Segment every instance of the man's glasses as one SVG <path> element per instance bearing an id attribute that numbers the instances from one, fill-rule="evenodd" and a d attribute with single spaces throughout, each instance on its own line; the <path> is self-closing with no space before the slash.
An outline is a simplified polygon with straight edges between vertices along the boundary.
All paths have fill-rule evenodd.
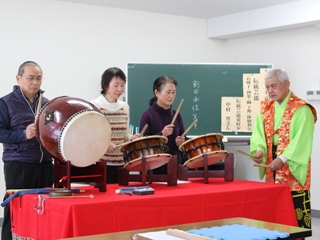
<path id="1" fill-rule="evenodd" d="M 21 75 L 19 76 L 26 78 L 29 82 L 30 80 L 30 82 L 35 80 L 38 81 L 42 81 L 43 79 L 43 77 L 41 76 L 36 77 L 34 76 L 25 76 Z"/>

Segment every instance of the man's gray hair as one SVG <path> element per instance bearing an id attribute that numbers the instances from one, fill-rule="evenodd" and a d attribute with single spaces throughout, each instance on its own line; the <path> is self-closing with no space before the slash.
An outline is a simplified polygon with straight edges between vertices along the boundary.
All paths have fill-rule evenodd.
<path id="1" fill-rule="evenodd" d="M 42 73 L 42 70 L 40 66 L 35 62 L 31 61 L 27 61 L 23 63 L 22 63 L 19 68 L 18 71 L 18 75 L 21 76 L 24 74 L 24 70 L 25 66 L 36 66 L 40 68 L 40 69 Z"/>
<path id="2" fill-rule="evenodd" d="M 290 81 L 286 71 L 282 69 L 272 69 L 268 71 L 265 76 L 265 80 L 266 80 L 275 76 L 277 76 L 278 80 L 282 82 L 284 82 L 286 80 Z"/>

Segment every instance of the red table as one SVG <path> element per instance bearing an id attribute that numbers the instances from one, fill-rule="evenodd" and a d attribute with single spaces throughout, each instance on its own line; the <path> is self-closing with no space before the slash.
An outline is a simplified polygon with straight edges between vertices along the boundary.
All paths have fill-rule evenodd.
<path id="1" fill-rule="evenodd" d="M 189 223 L 237 217 L 242 217 L 294 226 L 297 226 L 291 195 L 289 188 L 285 186 L 241 180 L 236 180 L 232 182 L 226 182 L 222 179 L 210 179 L 209 184 L 204 184 L 203 179 L 193 179 L 190 184 L 179 184 L 175 187 L 154 183 L 149 186 L 155 189 L 154 195 L 123 195 L 115 194 L 115 190 L 120 187 L 116 184 L 107 185 L 107 192 L 103 193 L 92 187 L 84 187 L 86 192 L 74 196 L 86 196 L 93 194 L 95 198 L 47 198 L 44 202 L 44 213 L 40 215 L 34 208 L 38 203 L 38 195 L 30 194 L 11 200 L 12 222 L 13 232 L 20 236 L 46 240 L 106 233 Z"/>

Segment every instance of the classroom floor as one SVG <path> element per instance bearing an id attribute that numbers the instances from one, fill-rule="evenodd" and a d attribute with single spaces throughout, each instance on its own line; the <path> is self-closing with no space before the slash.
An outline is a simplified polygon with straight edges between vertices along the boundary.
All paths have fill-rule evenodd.
<path id="1" fill-rule="evenodd" d="M 312 221 L 312 237 L 306 238 L 309 240 L 309 239 L 312 240 L 319 240 L 320 238 L 320 218 L 314 218 L 313 216 Z"/>
<path id="2" fill-rule="evenodd" d="M 309 240 L 319 240 L 320 238 L 320 218 L 312 218 L 312 237 L 306 238 Z M 1 226 L 0 228 L 0 233 L 1 231 Z"/>

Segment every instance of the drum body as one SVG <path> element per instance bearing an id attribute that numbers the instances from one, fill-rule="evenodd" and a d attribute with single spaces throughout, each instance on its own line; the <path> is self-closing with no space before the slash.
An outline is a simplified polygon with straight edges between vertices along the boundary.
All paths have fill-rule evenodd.
<path id="1" fill-rule="evenodd" d="M 63 162 L 70 161 L 73 166 L 80 167 L 85 167 L 96 163 L 104 154 L 107 150 L 111 139 L 111 129 L 108 119 L 91 103 L 79 98 L 67 97 L 58 97 L 48 102 L 41 110 L 36 119 L 37 136 L 42 146 L 55 158 Z"/>
<path id="2" fill-rule="evenodd" d="M 163 136 L 153 135 L 155 136 L 149 136 L 137 138 L 130 142 L 124 143 L 120 149 L 120 151 L 124 153 L 124 159 L 126 163 L 124 167 L 131 171 L 141 171 L 142 158 L 145 157 L 147 165 L 148 170 L 154 169 L 163 165 L 167 163 L 171 157 L 171 155 L 167 154 L 168 148 L 166 144 L 168 140 Z"/>
<path id="3" fill-rule="evenodd" d="M 213 164 L 225 158 L 228 153 L 227 151 L 224 151 L 224 145 L 222 141 L 224 135 L 217 133 L 210 133 L 212 134 L 207 134 L 196 137 L 185 142 L 179 146 L 179 150 L 185 154 L 187 160 L 184 165 L 186 165 L 190 168 L 196 168 L 203 167 L 203 157 L 206 153 L 208 160 L 208 165 Z"/>

